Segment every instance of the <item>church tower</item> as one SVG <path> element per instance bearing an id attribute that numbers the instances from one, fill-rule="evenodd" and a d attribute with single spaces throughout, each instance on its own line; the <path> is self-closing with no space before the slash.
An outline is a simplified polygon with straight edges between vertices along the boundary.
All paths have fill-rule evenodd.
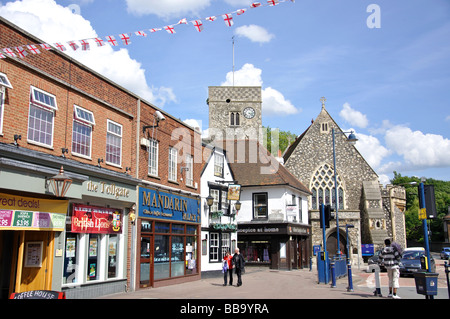
<path id="1" fill-rule="evenodd" d="M 221 139 L 243 139 L 245 138 L 256 139 L 261 136 L 260 132 L 262 128 L 262 107 L 261 86 L 210 86 L 209 89 L 207 102 L 209 106 L 209 134 L 210 138 Z"/>

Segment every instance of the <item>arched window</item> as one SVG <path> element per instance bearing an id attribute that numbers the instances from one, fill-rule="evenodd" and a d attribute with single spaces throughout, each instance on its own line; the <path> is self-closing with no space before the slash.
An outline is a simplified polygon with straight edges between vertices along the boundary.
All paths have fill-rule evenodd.
<path id="1" fill-rule="evenodd" d="M 336 202 L 335 193 L 334 176 L 334 172 L 331 165 L 327 164 L 322 164 L 313 175 L 310 184 L 310 189 L 312 193 L 311 204 L 311 209 L 318 209 L 320 204 L 329 205 L 335 208 Z M 344 189 L 342 181 L 338 174 L 336 178 L 338 187 L 338 195 L 339 209 L 344 209 Z"/>
<path id="2" fill-rule="evenodd" d="M 240 113 L 238 112 L 230 112 L 230 126 L 240 126 Z"/>

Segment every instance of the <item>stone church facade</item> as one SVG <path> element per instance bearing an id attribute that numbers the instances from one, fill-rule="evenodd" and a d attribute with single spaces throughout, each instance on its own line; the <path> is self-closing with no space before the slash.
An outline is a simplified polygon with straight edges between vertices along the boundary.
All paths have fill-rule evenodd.
<path id="1" fill-rule="evenodd" d="M 325 108 L 324 99 L 322 99 L 322 108 L 318 116 L 305 131 L 286 150 L 283 155 L 284 165 L 289 171 L 311 190 L 312 194 L 309 201 L 310 221 L 312 228 L 312 245 L 322 245 L 323 239 L 319 216 L 319 208 L 321 203 L 336 206 L 334 178 L 332 128 L 335 132 L 335 141 L 338 195 L 338 209 L 340 252 L 347 253 L 347 237 L 345 224 L 353 225 L 355 228 L 349 228 L 350 256 L 354 263 L 362 258 L 361 249 L 361 244 L 374 244 L 375 249 L 384 246 L 384 239 L 390 237 L 405 247 L 406 243 L 404 219 L 405 195 L 404 188 L 388 186 L 384 188 L 379 185 L 378 176 L 355 147 L 347 142 L 347 137 L 330 115 Z M 330 228 L 326 229 L 327 250 L 331 255 L 335 255 L 337 250 L 337 239 L 336 218 L 330 221 Z"/>

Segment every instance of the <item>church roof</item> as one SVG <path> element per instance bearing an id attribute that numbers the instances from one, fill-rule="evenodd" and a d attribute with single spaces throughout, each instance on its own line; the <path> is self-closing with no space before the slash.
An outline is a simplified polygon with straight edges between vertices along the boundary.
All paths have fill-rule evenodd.
<path id="1" fill-rule="evenodd" d="M 273 156 L 267 150 L 267 149 L 256 140 L 245 140 L 233 140 L 219 141 L 224 144 L 222 146 L 227 152 L 227 158 L 234 177 L 241 186 L 280 186 L 282 185 L 289 186 L 309 195 L 312 194 L 308 188 L 295 177 Z"/>

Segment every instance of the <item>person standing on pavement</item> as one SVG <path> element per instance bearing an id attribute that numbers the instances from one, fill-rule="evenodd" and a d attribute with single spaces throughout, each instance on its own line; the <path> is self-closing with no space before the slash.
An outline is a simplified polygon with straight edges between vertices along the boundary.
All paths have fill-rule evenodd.
<path id="1" fill-rule="evenodd" d="M 237 287 L 241 286 L 242 284 L 241 276 L 242 272 L 243 271 L 245 266 L 245 262 L 244 259 L 240 253 L 239 248 L 235 248 L 235 253 L 232 258 L 232 262 L 236 270 L 237 271 L 235 271 L 238 278 Z"/>
<path id="2" fill-rule="evenodd" d="M 384 265 L 387 270 L 389 281 L 389 293 L 388 297 L 391 297 L 395 299 L 399 299 L 401 298 L 397 295 L 397 291 L 399 287 L 399 278 L 400 274 L 399 267 L 399 263 L 401 259 L 401 253 L 395 245 L 392 245 L 390 239 L 386 239 L 385 242 L 386 247 L 382 250 L 379 256 L 379 262 Z"/>
<path id="3" fill-rule="evenodd" d="M 224 261 L 225 264 L 226 262 L 227 269 L 224 268 L 224 286 L 228 285 L 227 284 L 227 275 L 229 272 L 229 284 L 231 287 L 233 283 L 233 279 L 232 268 L 233 268 L 232 261 L 233 256 L 230 253 L 230 251 L 227 251 L 226 254 L 223 259 Z"/>

